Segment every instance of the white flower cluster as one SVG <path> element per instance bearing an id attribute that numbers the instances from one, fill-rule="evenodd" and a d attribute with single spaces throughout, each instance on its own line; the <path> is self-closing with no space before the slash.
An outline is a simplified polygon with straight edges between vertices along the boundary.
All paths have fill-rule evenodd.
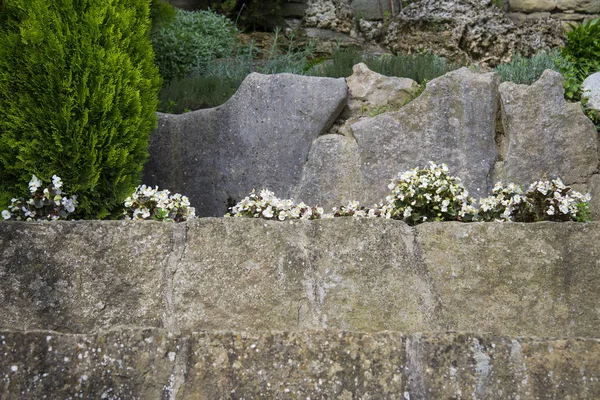
<path id="1" fill-rule="evenodd" d="M 306 220 L 333 217 L 329 214 L 325 214 L 321 207 L 311 207 L 303 203 L 296 204 L 292 199 L 280 199 L 275 197 L 274 193 L 264 188 L 258 195 L 254 191 L 234 206 L 230 208 L 230 212 L 225 216 L 258 218 L 275 219 L 281 221 L 295 219 L 302 219 Z"/>
<path id="2" fill-rule="evenodd" d="M 1 215 L 4 220 L 34 221 L 66 219 L 69 214 L 73 213 L 77 206 L 76 195 L 69 198 L 63 195 L 62 189 L 63 184 L 61 178 L 56 175 L 52 175 L 52 185 L 42 189 L 42 181 L 33 174 L 28 186 L 31 194 L 30 198 L 26 200 L 23 198 L 13 198 L 8 208 L 2 211 Z"/>
<path id="3" fill-rule="evenodd" d="M 180 222 L 195 218 L 195 208 L 190 206 L 190 202 L 188 198 L 178 193 L 171 195 L 169 190 L 165 190 L 159 191 L 157 186 L 153 188 L 142 185 L 137 187 L 134 193 L 124 201 L 125 208 L 123 212 L 125 219 L 136 220 L 147 220 L 152 219 L 154 220 Z"/>
<path id="4" fill-rule="evenodd" d="M 433 220 L 439 221 L 444 220 L 460 220 L 464 221 L 471 220 L 473 215 L 477 212 L 474 199 L 468 196 L 468 192 L 460 182 L 459 178 L 448 176 L 448 167 L 444 164 L 438 165 L 430 161 L 428 167 L 424 169 L 416 168 L 399 174 L 387 187 L 393 192 L 386 198 L 387 206 L 391 213 L 391 219 L 402 219 L 412 224 Z"/>
<path id="5" fill-rule="evenodd" d="M 569 188 L 559 178 L 551 181 L 537 181 L 531 184 L 525 193 L 520 186 L 511 183 L 505 187 L 500 181 L 495 185 L 490 197 L 480 200 L 481 206 L 480 213 L 482 219 L 487 220 L 500 219 L 498 220 L 528 222 L 546 220 L 557 221 L 586 220 L 588 212 L 588 204 L 591 199 L 590 194 L 584 195 Z"/>
<path id="6" fill-rule="evenodd" d="M 590 195 L 583 195 L 564 185 L 560 179 L 534 182 L 525 193 L 521 187 L 513 183 L 505 185 L 500 182 L 493 188 L 491 196 L 479 200 L 480 206 L 476 207 L 476 200 L 469 196 L 468 192 L 457 177 L 448 176 L 448 167 L 444 164 L 438 165 L 430 161 L 428 168 L 421 169 L 417 168 L 399 174 L 388 186 L 392 193 L 386 197 L 386 201 L 367 209 L 356 201 L 351 201 L 345 206 L 333 209 L 331 214 L 325 214 L 321 207 L 310 207 L 303 203 L 297 205 L 291 200 L 280 200 L 267 190 L 262 190 L 258 195 L 254 192 L 230 209 L 231 213 L 226 216 L 277 219 L 281 220 L 302 218 L 309 219 L 352 216 L 353 217 L 399 219 L 412 225 L 428 221 L 487 221 L 498 220 L 524 222 L 532 222 L 545 220 L 558 221 L 585 221 L 590 219 L 589 206 Z"/>
<path id="7" fill-rule="evenodd" d="M 389 219 L 391 216 L 390 208 L 386 205 L 380 204 L 376 205 L 372 208 L 366 208 L 360 205 L 358 201 L 349 201 L 347 206 L 341 206 L 339 209 L 335 207 L 332 209 L 333 217 L 342 217 L 347 216 L 371 218 L 382 217 Z"/>

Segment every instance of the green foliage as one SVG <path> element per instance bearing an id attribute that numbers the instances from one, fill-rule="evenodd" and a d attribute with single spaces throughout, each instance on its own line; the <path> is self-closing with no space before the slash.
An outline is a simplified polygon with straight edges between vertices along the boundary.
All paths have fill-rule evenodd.
<path id="1" fill-rule="evenodd" d="M 319 71 L 316 74 L 329 77 L 347 77 L 351 75 L 353 66 L 363 61 L 371 70 L 387 76 L 393 76 L 409 78 L 414 80 L 420 84 L 425 81 L 429 81 L 457 68 L 458 66 L 448 63 L 446 59 L 430 53 L 386 55 L 373 57 L 369 56 L 365 57 L 355 48 L 339 49 L 333 53 L 331 62 L 323 64 Z"/>
<path id="2" fill-rule="evenodd" d="M 160 94 L 159 110 L 170 113 L 179 114 L 191 110 L 214 107 L 224 103 L 233 95 L 241 83 L 243 79 L 229 78 L 225 76 L 207 75 L 198 75 L 173 80 L 165 85 Z"/>
<path id="3" fill-rule="evenodd" d="M 429 53 L 403 54 L 402 53 L 395 55 L 386 55 L 378 57 L 368 58 L 364 61 L 371 70 L 387 76 L 392 76 L 408 78 L 412 79 L 420 84 L 425 81 L 429 81 L 445 74 L 458 68 L 458 66 L 447 62 L 445 58 Z"/>
<path id="4" fill-rule="evenodd" d="M 174 20 L 170 24 L 162 26 L 152 33 L 151 37 L 156 55 L 156 62 L 163 78 L 167 81 L 176 78 L 187 77 L 190 73 L 204 70 L 213 59 L 232 55 L 236 42 L 236 30 L 232 22 L 224 16 L 208 11 L 191 12 L 177 9 Z"/>
<path id="5" fill-rule="evenodd" d="M 148 137 L 156 122 L 155 114 L 160 77 L 153 61 L 153 51 L 148 39 L 150 1 L 96 0 L 27 0 L 4 0 L 4 8 L 0 13 L 0 151 L 0 198 L 21 197 L 27 192 L 27 184 L 33 173 L 46 182 L 55 174 L 65 179 L 65 191 L 77 195 L 79 206 L 74 215 L 78 218 L 104 218 L 114 212 L 137 185 L 147 155 Z"/>
<path id="6" fill-rule="evenodd" d="M 248 74 L 255 71 L 266 74 L 271 74 L 287 72 L 302 75 L 310 72 L 310 60 L 314 53 L 314 46 L 311 42 L 306 46 L 299 47 L 295 45 L 293 36 L 290 37 L 286 47 L 281 50 L 279 30 L 276 30 L 273 43 L 262 60 L 256 60 L 257 50 L 251 42 L 246 49 L 240 49 L 234 57 L 214 61 L 203 69 L 184 78 L 175 79 L 165 85 L 160 94 L 160 101 L 159 110 L 171 113 L 181 113 L 187 110 L 193 110 L 218 106 L 226 101 L 231 97 Z"/>
<path id="7" fill-rule="evenodd" d="M 503 81 L 513 82 L 519 84 L 525 84 L 529 85 L 538 80 L 546 69 L 551 69 L 559 72 L 560 70 L 554 61 L 558 55 L 557 53 L 550 54 L 544 51 L 542 51 L 529 58 L 525 58 L 518 54 L 514 56 L 511 62 L 499 65 L 494 70 L 499 73 Z"/>
<path id="8" fill-rule="evenodd" d="M 344 78 L 352 75 L 352 69 L 354 65 L 363 61 L 363 58 L 359 50 L 351 46 L 350 48 L 344 49 L 339 48 L 334 51 L 330 62 L 322 63 L 315 72 L 315 75 L 336 78 Z"/>
<path id="9" fill-rule="evenodd" d="M 271 31 L 277 27 L 285 26 L 285 22 L 283 16 L 281 8 L 282 0 L 200 0 L 195 2 L 199 8 L 205 10 L 209 9 L 225 15 L 235 22 L 238 28 L 245 31 Z"/>
<path id="10" fill-rule="evenodd" d="M 582 80 L 591 74 L 600 70 L 600 17 L 583 23 L 577 26 L 571 25 L 571 29 L 567 34 L 567 45 L 562 48 L 562 55 L 570 61 L 575 64 L 579 76 Z"/>
<path id="11" fill-rule="evenodd" d="M 150 12 L 150 16 L 152 23 L 152 33 L 161 27 L 166 26 L 171 23 L 175 19 L 176 13 L 176 9 L 169 3 L 164 0 L 151 0 Z"/>

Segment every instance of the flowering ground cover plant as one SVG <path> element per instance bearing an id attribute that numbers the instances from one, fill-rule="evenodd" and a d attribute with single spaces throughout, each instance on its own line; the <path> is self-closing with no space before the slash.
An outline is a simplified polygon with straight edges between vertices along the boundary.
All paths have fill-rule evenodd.
<path id="1" fill-rule="evenodd" d="M 178 193 L 171 195 L 169 190 L 158 190 L 158 187 L 152 188 L 145 185 L 142 185 L 137 187 L 134 193 L 125 200 L 123 214 L 125 219 L 136 220 L 151 220 L 179 222 L 195 218 L 195 208 L 190 206 L 189 198 Z"/>
<path id="2" fill-rule="evenodd" d="M 52 176 L 52 184 L 44 188 L 41 180 L 33 174 L 28 186 L 32 197 L 28 199 L 22 198 L 12 198 L 9 207 L 1 212 L 3 220 L 33 221 L 67 219 L 77 206 L 77 196 L 73 196 L 69 198 L 63 193 L 61 189 L 63 185 L 61 178 L 56 175 Z"/>
<path id="3" fill-rule="evenodd" d="M 284 220 L 289 219 L 312 219 L 349 216 L 356 217 L 398 219 L 413 225 L 428 221 L 508 221 L 525 222 L 550 221 L 576 221 L 583 222 L 591 220 L 589 208 L 590 194 L 584 195 L 563 184 L 560 179 L 534 182 L 526 192 L 518 185 L 497 183 L 489 197 L 479 200 L 479 207 L 457 177 L 449 176 L 447 165 L 431 163 L 424 169 L 416 168 L 399 174 L 388 186 L 392 193 L 386 197 L 386 201 L 370 208 L 363 207 L 356 201 L 351 201 L 345 206 L 334 208 L 330 214 L 324 213 L 322 208 L 308 206 L 301 202 L 298 206 L 291 200 L 279 200 L 271 191 L 263 190 L 257 195 L 253 190 L 251 194 L 233 207 L 226 216 L 260 218 Z"/>
<path id="4" fill-rule="evenodd" d="M 584 195 L 567 186 L 559 179 L 549 181 L 536 181 L 529 186 L 528 190 L 524 192 L 521 187 L 512 183 L 505 185 L 498 181 L 492 191 L 491 196 L 480 200 L 481 205 L 479 213 L 479 218 L 486 221 L 499 220 L 522 222 L 551 221 L 575 221 L 584 222 L 590 220 L 589 202 L 591 198 L 589 194 Z"/>
<path id="5" fill-rule="evenodd" d="M 259 218 L 273 219 L 280 220 L 302 219 L 306 220 L 324 218 L 330 216 L 324 214 L 324 210 L 320 207 L 312 207 L 302 203 L 297 204 L 291 199 L 279 199 L 272 192 L 264 188 L 259 194 L 255 193 L 254 189 L 251 194 L 229 209 L 231 211 L 224 216 Z"/>
<path id="6" fill-rule="evenodd" d="M 460 182 L 459 178 L 453 177 L 448 174 L 448 167 L 444 164 L 440 165 L 430 162 L 428 167 L 423 169 L 415 168 L 400 174 L 387 186 L 393 192 L 385 198 L 393 219 L 401 219 L 412 225 L 429 220 L 438 221 L 450 220 L 471 221 L 476 213 L 475 200 L 468 196 L 468 192 Z"/>

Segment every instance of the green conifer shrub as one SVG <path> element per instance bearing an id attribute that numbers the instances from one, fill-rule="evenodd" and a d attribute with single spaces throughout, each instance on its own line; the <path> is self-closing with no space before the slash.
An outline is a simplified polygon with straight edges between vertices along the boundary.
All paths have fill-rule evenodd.
<path id="1" fill-rule="evenodd" d="M 0 12 L 0 201 L 6 206 L 10 198 L 26 195 L 29 181 L 33 173 L 47 182 L 55 173 L 63 179 L 66 192 L 77 195 L 79 204 L 75 218 L 104 218 L 119 211 L 125 198 L 133 192 L 138 184 L 144 163 L 147 158 L 148 137 L 156 122 L 157 95 L 161 80 L 153 60 L 153 52 L 148 36 L 150 27 L 149 10 L 150 0 L 5 0 Z"/>

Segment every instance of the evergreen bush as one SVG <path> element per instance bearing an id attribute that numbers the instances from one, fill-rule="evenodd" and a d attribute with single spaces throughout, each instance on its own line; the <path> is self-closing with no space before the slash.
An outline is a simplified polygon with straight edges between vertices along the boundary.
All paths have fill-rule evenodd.
<path id="1" fill-rule="evenodd" d="M 118 211 L 125 198 L 133 192 L 138 183 L 144 162 L 147 158 L 148 137 L 156 122 L 155 114 L 160 77 L 153 61 L 153 53 L 148 34 L 150 27 L 149 10 L 150 0 L 127 1 L 123 0 L 4 0 L 0 15 L 0 199 L 3 205 L 12 197 L 20 197 L 27 193 L 28 182 L 33 173 L 46 182 L 55 174 L 64 179 L 66 192 L 77 195 L 79 206 L 74 214 L 75 218 L 104 218 Z"/>
<path id="2" fill-rule="evenodd" d="M 156 56 L 156 62 L 163 78 L 167 81 L 177 78 L 183 78 L 193 73 L 201 73 L 213 59 L 232 55 L 236 42 L 236 30 L 232 22 L 224 16 L 208 11 L 200 11 L 194 12 L 181 10 L 177 10 L 174 19 L 169 23 L 161 26 L 153 32 L 151 37 Z"/>

